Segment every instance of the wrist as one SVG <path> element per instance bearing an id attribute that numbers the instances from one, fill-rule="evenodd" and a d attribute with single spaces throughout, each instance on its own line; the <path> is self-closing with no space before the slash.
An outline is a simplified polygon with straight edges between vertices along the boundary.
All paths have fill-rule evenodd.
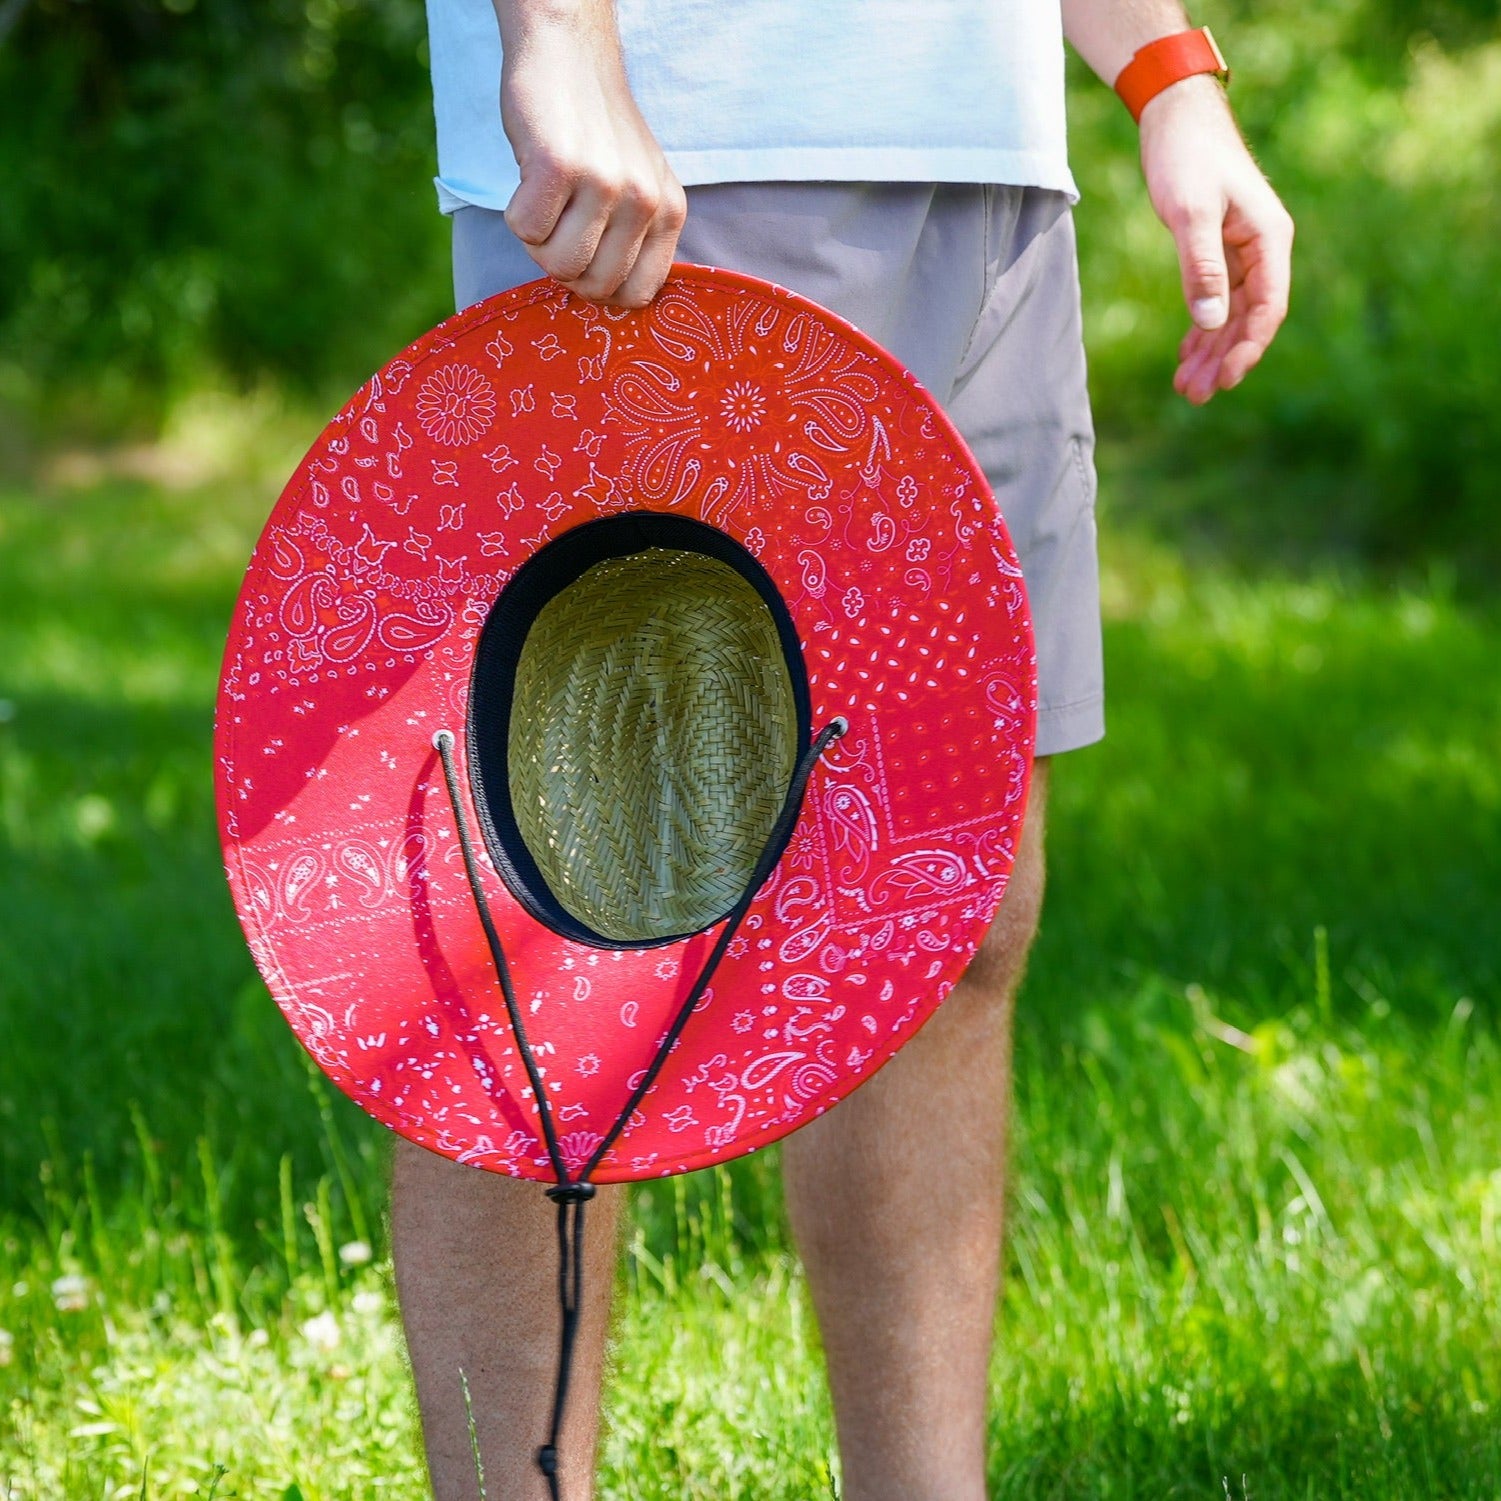
<path id="1" fill-rule="evenodd" d="M 1208 73 L 1186 76 L 1165 87 L 1144 105 L 1138 121 L 1139 129 L 1144 133 L 1162 128 L 1165 123 L 1190 115 L 1202 119 L 1207 113 L 1230 122 L 1233 118 L 1226 87 L 1219 77 Z"/>
<path id="2" fill-rule="evenodd" d="M 1179 30 L 1142 44 L 1114 79 L 1113 88 L 1138 124 L 1146 108 L 1164 93 L 1185 80 L 1205 76 L 1224 82 L 1230 77 L 1228 67 L 1208 27 Z"/>
<path id="3" fill-rule="evenodd" d="M 569 34 L 592 33 L 613 36 L 616 30 L 613 0 L 492 0 L 505 52 L 529 38 L 538 34 L 561 33 Z"/>

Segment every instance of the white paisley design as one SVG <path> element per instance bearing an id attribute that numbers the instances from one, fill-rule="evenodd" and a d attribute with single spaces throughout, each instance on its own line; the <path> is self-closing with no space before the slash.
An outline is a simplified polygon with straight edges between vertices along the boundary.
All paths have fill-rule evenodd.
<path id="1" fill-rule="evenodd" d="M 736 432 L 743 433 L 751 431 L 763 421 L 766 413 L 766 400 L 761 388 L 749 381 L 737 381 L 725 392 L 721 405 L 726 423 Z"/>
<path id="2" fill-rule="evenodd" d="M 435 441 L 451 448 L 475 442 L 489 431 L 496 414 L 495 392 L 490 382 L 470 365 L 451 364 L 438 369 L 420 388 L 416 402 L 418 416 L 424 431 Z"/>
<path id="3" fill-rule="evenodd" d="M 708 316 L 692 297 L 672 288 L 660 296 L 640 353 L 619 367 L 605 394 L 611 418 L 626 434 L 628 471 L 634 491 L 648 504 L 680 506 L 697 497 L 705 519 L 732 513 L 754 494 L 827 500 L 832 490 L 830 458 L 847 454 L 869 429 L 868 409 L 879 388 L 866 359 L 808 315 L 744 299 L 717 317 Z M 721 439 L 707 452 L 702 441 L 705 432 L 718 430 Z M 714 382 L 700 378 L 705 367 L 719 372 Z"/>

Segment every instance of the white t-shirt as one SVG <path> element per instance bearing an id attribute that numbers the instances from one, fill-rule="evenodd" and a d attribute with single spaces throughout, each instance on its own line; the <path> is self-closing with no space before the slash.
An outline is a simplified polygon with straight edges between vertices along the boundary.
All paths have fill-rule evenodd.
<path id="1" fill-rule="evenodd" d="M 1077 196 L 1066 154 L 1063 49 L 1059 0 L 618 0 L 617 13 L 628 77 L 641 111 L 683 184 L 752 180 L 953 181 L 1042 186 Z M 500 40 L 491 0 L 427 0 L 438 143 L 440 204 L 447 213 L 466 203 L 503 210 L 519 182 L 519 174 L 499 116 Z"/>

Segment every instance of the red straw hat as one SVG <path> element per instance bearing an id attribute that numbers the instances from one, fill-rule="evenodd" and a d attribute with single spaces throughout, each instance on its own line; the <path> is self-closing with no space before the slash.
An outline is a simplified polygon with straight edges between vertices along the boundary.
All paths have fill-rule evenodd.
<path id="1" fill-rule="evenodd" d="M 499 295 L 443 323 L 382 369 L 326 429 L 285 490 L 256 548 L 231 625 L 215 734 L 218 808 L 231 888 L 257 964 L 296 1034 L 335 1084 L 404 1137 L 463 1162 L 563 1186 L 564 1208 L 588 1195 L 581 1182 L 643 1178 L 722 1162 L 787 1134 L 848 1094 L 919 1028 L 963 972 L 999 903 L 1020 837 L 1034 735 L 1034 654 L 1020 570 L 982 472 L 935 401 L 877 344 L 813 303 L 751 277 L 681 264 L 646 311 L 603 310 L 544 280 Z"/>

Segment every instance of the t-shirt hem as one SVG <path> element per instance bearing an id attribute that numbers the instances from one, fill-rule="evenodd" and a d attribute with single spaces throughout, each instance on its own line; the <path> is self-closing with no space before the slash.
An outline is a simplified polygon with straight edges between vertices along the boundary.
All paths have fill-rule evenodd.
<path id="1" fill-rule="evenodd" d="M 1036 187 L 1061 192 L 1074 204 L 1080 195 L 1068 166 L 1049 154 L 974 148 L 840 148 L 781 147 L 775 148 L 723 148 L 665 152 L 671 165 L 685 186 L 748 181 L 837 181 L 964 182 Z M 441 212 L 449 215 L 467 204 L 499 211 L 507 206 L 517 183 L 509 181 L 487 187 L 441 177 L 435 178 Z"/>
<path id="2" fill-rule="evenodd" d="M 1077 202 L 1078 190 L 1066 163 L 1047 153 L 959 147 L 793 147 L 713 149 L 667 152 L 670 161 L 684 185 L 719 182 L 781 180 L 944 182 L 986 183 L 1040 187 L 1064 192 Z"/>
<path id="3" fill-rule="evenodd" d="M 483 189 L 446 181 L 441 177 L 435 177 L 433 181 L 436 188 L 440 212 L 448 216 L 467 206 L 473 206 L 502 211 L 508 206 L 510 194 L 498 195 Z"/>

